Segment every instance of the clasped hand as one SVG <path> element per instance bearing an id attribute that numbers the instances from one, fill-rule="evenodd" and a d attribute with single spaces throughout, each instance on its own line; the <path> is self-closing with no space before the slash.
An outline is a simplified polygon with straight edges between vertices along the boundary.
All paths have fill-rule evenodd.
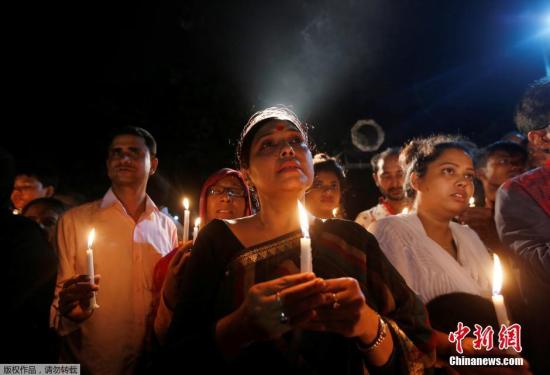
<path id="1" fill-rule="evenodd" d="M 90 284 L 90 276 L 83 274 L 82 275 L 78 275 L 64 282 L 63 287 L 59 294 L 59 310 L 60 314 L 69 318 L 77 322 L 81 322 L 89 318 L 93 314 L 93 309 L 90 309 L 90 300 L 93 295 L 93 293 L 99 291 L 99 285 L 100 275 L 95 275 L 94 284 Z"/>
<path id="2" fill-rule="evenodd" d="M 376 312 L 369 308 L 357 280 L 352 278 L 324 279 L 318 278 L 312 273 L 300 273 L 257 284 L 250 288 L 243 303 L 239 309 L 249 335 L 252 340 L 263 340 L 276 338 L 289 331 L 296 328 L 317 331 L 326 331 L 340 334 L 346 337 L 361 337 L 367 341 L 375 337 L 378 323 Z"/>

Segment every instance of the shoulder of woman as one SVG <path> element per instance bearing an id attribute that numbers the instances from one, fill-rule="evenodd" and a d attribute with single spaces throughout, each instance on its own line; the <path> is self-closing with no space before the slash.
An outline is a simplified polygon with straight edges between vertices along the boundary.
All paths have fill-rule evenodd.
<path id="1" fill-rule="evenodd" d="M 460 224 L 455 222 L 451 222 L 450 226 L 453 232 L 459 236 L 459 241 L 467 242 L 469 244 L 469 248 L 473 249 L 475 253 L 483 253 L 478 251 L 480 248 L 487 249 L 485 245 L 479 236 L 476 231 L 475 231 L 467 225 Z"/>
<path id="2" fill-rule="evenodd" d="M 228 225 L 224 220 L 214 219 L 208 223 L 205 227 L 201 228 L 199 235 L 193 247 L 203 247 L 205 246 L 210 247 L 218 243 L 228 243 L 231 239 L 235 237 Z"/>
<path id="3" fill-rule="evenodd" d="M 369 231 L 375 233 L 390 230 L 395 230 L 397 227 L 401 231 L 405 230 L 413 224 L 413 217 L 408 215 L 392 215 L 380 219 L 372 223 L 369 227 Z"/>
<path id="4" fill-rule="evenodd" d="M 467 225 L 458 223 L 451 220 L 450 224 L 450 228 L 451 228 L 453 232 L 457 233 L 462 236 L 471 239 L 479 239 L 479 237 L 475 231 Z"/>
<path id="5" fill-rule="evenodd" d="M 315 226 L 316 224 L 318 232 L 324 232 L 333 234 L 343 239 L 347 242 L 354 245 L 354 246 L 361 247 L 361 245 L 368 244 L 376 241 L 375 237 L 361 225 L 353 221 L 341 219 L 328 219 L 326 220 L 317 220 Z"/>

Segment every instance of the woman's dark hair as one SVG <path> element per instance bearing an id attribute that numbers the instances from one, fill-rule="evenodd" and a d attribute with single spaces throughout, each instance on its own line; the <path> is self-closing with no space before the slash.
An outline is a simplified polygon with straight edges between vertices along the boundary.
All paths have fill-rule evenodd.
<path id="1" fill-rule="evenodd" d="M 341 192 L 344 188 L 346 175 L 344 169 L 336 159 L 324 153 L 319 153 L 314 156 L 313 161 L 314 175 L 316 175 L 320 172 L 330 172 L 335 174 L 338 179 L 340 186 Z"/>
<path id="2" fill-rule="evenodd" d="M 426 138 L 420 138 L 414 139 L 407 143 L 400 154 L 399 160 L 406 172 L 405 179 L 405 191 L 410 198 L 411 190 L 414 190 L 411 185 L 411 174 L 415 172 L 417 176 L 422 177 L 426 174 L 429 164 L 439 158 L 444 151 L 451 149 L 459 149 L 463 151 L 473 160 L 474 156 L 475 145 L 464 137 L 449 135 L 436 135 Z"/>
<path id="3" fill-rule="evenodd" d="M 240 168 L 248 168 L 250 156 L 250 148 L 255 135 L 261 126 L 272 120 L 280 120 L 287 121 L 295 125 L 302 134 L 307 143 L 308 141 L 308 125 L 300 121 L 296 114 L 290 109 L 284 106 L 277 106 L 275 107 L 270 107 L 255 113 L 250 117 L 241 134 L 237 147 L 237 163 Z"/>

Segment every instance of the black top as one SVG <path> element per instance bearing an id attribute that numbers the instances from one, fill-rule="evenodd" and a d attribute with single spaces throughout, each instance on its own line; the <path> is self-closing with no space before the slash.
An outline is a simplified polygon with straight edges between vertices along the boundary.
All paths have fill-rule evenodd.
<path id="1" fill-rule="evenodd" d="M 336 334 L 293 330 L 284 335 L 281 339 L 254 343 L 243 349 L 238 357 L 230 363 L 224 361 L 215 344 L 215 330 L 216 322 L 236 309 L 243 301 L 246 291 L 254 284 L 299 271 L 300 232 L 296 231 L 247 249 L 240 242 L 223 221 L 214 220 L 200 232 L 183 276 L 180 296 L 167 337 L 167 344 L 161 362 L 172 369 L 186 365 L 182 372 L 193 373 L 191 369 L 206 373 L 274 374 L 363 374 L 365 363 L 363 355 L 358 349 L 355 340 Z M 380 250 L 375 238 L 354 222 L 341 220 L 315 221 L 311 226 L 313 269 L 317 276 L 327 278 L 350 276 L 358 280 L 369 305 L 386 317 L 397 322 L 415 344 L 426 343 L 431 335 L 431 329 L 427 324 L 427 317 L 422 305 Z M 369 371 L 394 373 L 407 372 L 407 362 L 400 342 L 403 331 L 396 332 L 390 327 L 395 343 L 393 356 L 384 368 L 369 368 Z"/>
<path id="2" fill-rule="evenodd" d="M 8 209 L 0 213 L 0 238 L 1 292 L 2 304 L 0 321 L 2 336 L 6 345 L 0 352 L 0 363 L 51 363 L 56 360 L 53 346 L 54 340 L 53 332 L 49 328 L 49 320 L 50 308 L 54 295 L 57 270 L 57 259 L 55 254 L 38 225 L 34 222 L 24 217 L 13 215 Z"/>

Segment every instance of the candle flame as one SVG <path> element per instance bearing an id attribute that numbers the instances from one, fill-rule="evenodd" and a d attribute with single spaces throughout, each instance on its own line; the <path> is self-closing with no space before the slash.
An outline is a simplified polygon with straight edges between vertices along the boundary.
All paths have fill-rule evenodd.
<path id="1" fill-rule="evenodd" d="M 92 228 L 90 232 L 89 231 L 88 240 L 88 249 L 91 249 L 94 241 L 95 235 L 95 228 Z"/>
<path id="2" fill-rule="evenodd" d="M 195 220 L 195 224 L 194 225 L 195 227 L 199 227 L 201 222 L 201 218 L 199 217 L 198 216 Z"/>
<path id="3" fill-rule="evenodd" d="M 305 208 L 299 200 L 298 202 L 298 207 L 300 224 L 302 232 L 304 238 L 309 238 L 309 225 L 308 214 Z"/>
<path id="4" fill-rule="evenodd" d="M 493 254 L 493 258 L 494 262 L 493 267 L 493 295 L 499 295 L 500 293 L 503 281 L 503 273 L 500 260 L 498 256 L 499 255 Z"/>
<path id="5" fill-rule="evenodd" d="M 337 216 L 338 210 L 339 209 L 335 208 L 332 210 L 332 216 L 335 217 Z"/>
<path id="6" fill-rule="evenodd" d="M 184 198 L 183 201 L 183 205 L 185 210 L 188 210 L 189 208 L 189 200 L 186 198 Z"/>
<path id="7" fill-rule="evenodd" d="M 473 196 L 469 198 L 469 207 L 476 207 L 475 203 L 475 199 Z"/>
<path id="8" fill-rule="evenodd" d="M 407 207 L 403 208 L 403 209 L 401 213 L 403 214 L 407 214 L 409 213 L 409 209 L 410 208 Z"/>

